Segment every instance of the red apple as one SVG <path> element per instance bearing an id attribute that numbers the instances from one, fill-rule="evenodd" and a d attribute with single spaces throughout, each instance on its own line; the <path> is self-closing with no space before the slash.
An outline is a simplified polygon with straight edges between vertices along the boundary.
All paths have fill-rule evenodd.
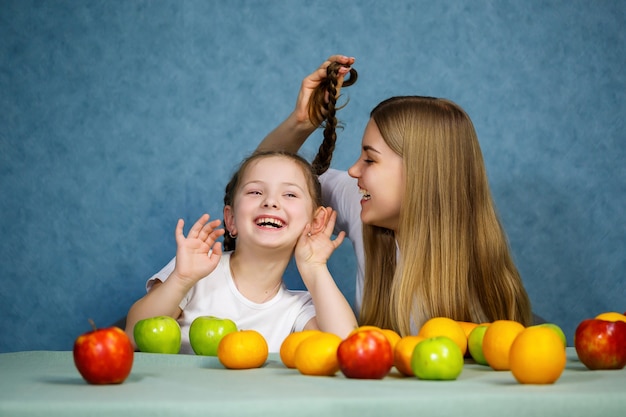
<path id="1" fill-rule="evenodd" d="M 97 329 L 91 320 L 94 330 L 81 335 L 75 340 L 73 351 L 74 363 L 80 374 L 88 383 L 97 385 L 122 383 L 130 373 L 133 364 L 134 350 L 130 340 L 124 331 L 117 327 Z"/>
<path id="2" fill-rule="evenodd" d="M 580 360 L 586 367 L 592 370 L 605 369 L 623 369 L 626 365 L 626 322 L 618 321 L 613 322 L 597 319 L 586 319 L 579 324 L 576 330 L 574 340 L 575 349 Z"/>
<path id="3" fill-rule="evenodd" d="M 385 335 L 381 332 L 377 330 L 363 330 L 353 333 L 341 342 L 337 350 L 337 357 L 341 371 L 347 378 L 372 379 L 382 379 L 390 370 L 393 365 L 393 351 L 391 345 Z"/>

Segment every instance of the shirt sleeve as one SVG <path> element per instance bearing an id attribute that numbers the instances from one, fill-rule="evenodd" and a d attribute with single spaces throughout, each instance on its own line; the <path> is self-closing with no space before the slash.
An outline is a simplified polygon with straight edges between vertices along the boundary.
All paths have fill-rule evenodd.
<path id="1" fill-rule="evenodd" d="M 302 291 L 304 292 L 299 292 L 299 295 L 302 299 L 303 303 L 299 313 L 295 320 L 293 325 L 292 332 L 302 331 L 304 327 L 310 320 L 316 316 L 316 312 L 313 303 L 312 298 L 308 292 Z M 295 291 L 289 291 L 293 293 Z"/>

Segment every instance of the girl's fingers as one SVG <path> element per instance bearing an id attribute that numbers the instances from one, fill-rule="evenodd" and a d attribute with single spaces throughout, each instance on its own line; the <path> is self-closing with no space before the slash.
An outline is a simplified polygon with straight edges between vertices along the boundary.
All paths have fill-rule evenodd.
<path id="1" fill-rule="evenodd" d="M 183 230 L 184 226 L 184 221 L 183 219 L 179 219 L 176 226 L 175 231 L 175 239 L 178 244 L 182 238 L 183 240 L 184 238 Z"/>
<path id="2" fill-rule="evenodd" d="M 223 253 L 222 246 L 221 242 L 216 242 L 212 249 L 212 255 L 221 256 Z"/>
<path id="3" fill-rule="evenodd" d="M 198 237 L 199 234 L 205 225 L 208 220 L 210 216 L 209 215 L 205 213 L 197 220 L 189 231 L 187 236 L 190 237 Z"/>
<path id="4" fill-rule="evenodd" d="M 221 224 L 221 220 L 220 219 L 216 219 L 204 225 L 200 231 L 197 237 L 201 240 L 206 241 L 212 234 L 216 232 L 216 228 Z"/>
<path id="5" fill-rule="evenodd" d="M 339 247 L 343 241 L 345 237 L 345 232 L 341 231 L 337 236 L 332 242 L 334 246 L 335 249 Z"/>

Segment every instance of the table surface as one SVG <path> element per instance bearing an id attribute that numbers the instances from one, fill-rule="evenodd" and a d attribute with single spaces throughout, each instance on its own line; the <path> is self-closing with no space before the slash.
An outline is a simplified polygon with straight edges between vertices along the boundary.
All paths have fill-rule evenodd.
<path id="1" fill-rule="evenodd" d="M 99 386 L 86 384 L 74 366 L 71 352 L 35 351 L 0 354 L 0 416 L 133 416 L 244 416 L 248 415 L 277 416 L 376 416 L 411 415 L 434 416 L 444 415 L 465 416 L 596 416 L 626 416 L 626 369 L 609 371 L 589 371 L 578 361 L 574 349 L 569 347 L 567 368 L 557 382 L 551 385 L 522 385 L 517 383 L 510 372 L 493 370 L 473 363 L 466 363 L 460 377 L 455 381 L 423 381 L 413 377 L 402 377 L 394 368 L 383 380 L 363 380 L 347 379 L 340 373 L 332 377 L 302 376 L 297 370 L 285 368 L 277 354 L 271 354 L 263 368 L 248 370 L 227 370 L 213 357 L 136 353 L 131 374 L 123 384 Z"/>

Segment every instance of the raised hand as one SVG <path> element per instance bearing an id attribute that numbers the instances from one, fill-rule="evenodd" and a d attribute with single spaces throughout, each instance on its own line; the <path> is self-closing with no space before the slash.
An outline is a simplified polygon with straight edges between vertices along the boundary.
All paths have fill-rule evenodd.
<path id="1" fill-rule="evenodd" d="M 327 261 L 334 250 L 340 246 L 344 239 L 345 235 L 343 231 L 338 234 L 334 240 L 332 236 L 337 216 L 337 212 L 328 206 L 325 210 L 324 222 L 322 228 L 316 232 L 311 232 L 311 226 L 307 225 L 297 243 L 294 253 L 297 267 L 303 276 L 303 281 L 306 271 L 320 267 L 326 268 Z"/>
<path id="2" fill-rule="evenodd" d="M 331 62 L 338 62 L 348 66 L 339 68 L 339 75 L 337 82 L 337 95 L 339 95 L 340 91 L 345 75 L 349 73 L 350 67 L 355 62 L 355 58 L 341 55 L 333 55 L 320 65 L 320 67 L 306 77 L 302 82 L 298 96 L 294 113 L 298 122 L 307 122 L 312 123 L 309 119 L 309 102 L 313 93 L 316 88 L 327 76 L 327 69 Z"/>
<path id="3" fill-rule="evenodd" d="M 183 220 L 179 218 L 175 232 L 175 236 L 177 245 L 176 260 L 176 265 L 173 273 L 187 285 L 191 287 L 202 278 L 208 275 L 215 269 L 218 264 L 222 254 L 222 247 L 221 242 L 217 242 L 217 239 L 224 234 L 224 229 L 217 229 L 221 222 L 219 219 L 209 222 L 210 215 L 204 213 L 191 228 L 186 237 L 183 232 L 184 224 Z"/>

